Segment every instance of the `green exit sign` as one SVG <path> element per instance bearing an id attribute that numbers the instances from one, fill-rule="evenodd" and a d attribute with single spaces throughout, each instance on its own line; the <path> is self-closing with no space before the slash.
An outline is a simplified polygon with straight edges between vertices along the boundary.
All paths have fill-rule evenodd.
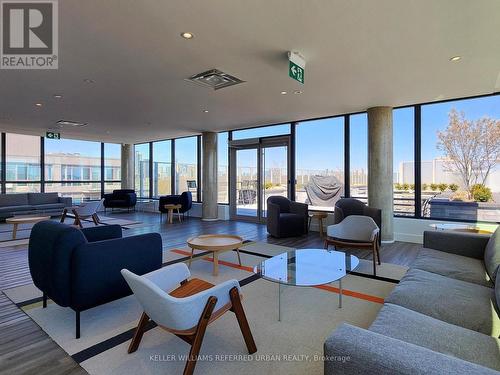
<path id="1" fill-rule="evenodd" d="M 305 66 L 306 63 L 304 57 L 297 51 L 288 51 L 289 65 L 289 70 L 288 68 L 289 77 L 303 84 L 304 84 L 304 80 Z"/>
<path id="2" fill-rule="evenodd" d="M 54 132 L 46 132 L 46 138 L 49 139 L 60 139 L 60 133 Z"/>
<path id="3" fill-rule="evenodd" d="M 289 77 L 301 83 L 302 84 L 304 84 L 304 69 L 302 68 L 298 65 L 291 61 L 289 61 Z"/>

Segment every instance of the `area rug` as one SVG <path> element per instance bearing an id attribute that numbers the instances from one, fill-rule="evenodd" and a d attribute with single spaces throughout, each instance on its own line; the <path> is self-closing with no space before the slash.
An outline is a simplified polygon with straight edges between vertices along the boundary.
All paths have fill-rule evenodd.
<path id="1" fill-rule="evenodd" d="M 281 312 L 281 321 L 278 321 L 278 285 L 254 276 L 252 268 L 264 259 L 290 249 L 285 247 L 250 241 L 241 250 L 242 266 L 238 265 L 236 253 L 230 251 L 220 255 L 219 273 L 217 277 L 212 276 L 212 262 L 210 256 L 203 252 L 197 253 L 191 267 L 192 275 L 216 284 L 232 278 L 239 280 L 242 288 L 244 306 L 258 349 L 254 355 L 248 355 L 237 321 L 232 313 L 227 313 L 207 329 L 196 371 L 200 374 L 253 374 L 257 373 L 296 374 L 323 374 L 323 344 L 326 337 L 341 323 L 346 322 L 366 329 L 375 318 L 384 301 L 407 269 L 393 264 L 382 264 L 378 269 L 379 277 L 375 278 L 364 272 L 371 269 L 371 261 L 361 260 L 356 274 L 346 276 L 343 280 L 344 295 L 342 308 L 338 308 L 338 282 L 320 287 L 282 287 Z M 81 313 L 82 337 L 76 341 L 74 337 L 74 312 L 50 302 L 46 309 L 41 308 L 40 293 L 33 285 L 4 290 L 5 294 L 16 303 L 46 332 L 90 374 L 181 374 L 190 347 L 177 337 L 155 327 L 146 332 L 138 351 L 127 355 L 127 348 L 142 310 L 133 295 Z M 184 262 L 191 251 L 181 248 L 168 251 L 164 257 L 166 263 Z"/>

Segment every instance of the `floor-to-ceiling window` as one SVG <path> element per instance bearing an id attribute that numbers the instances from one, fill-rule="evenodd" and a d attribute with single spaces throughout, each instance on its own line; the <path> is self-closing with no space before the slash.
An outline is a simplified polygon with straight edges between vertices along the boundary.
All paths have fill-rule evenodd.
<path id="1" fill-rule="evenodd" d="M 180 194 L 185 191 L 191 191 L 193 198 L 193 202 L 198 200 L 197 194 L 198 182 L 198 137 L 196 136 L 183 138 L 175 139 L 175 186 L 176 194 Z"/>
<path id="2" fill-rule="evenodd" d="M 222 203 L 225 204 L 229 203 L 229 165 L 228 142 L 228 132 L 223 132 L 218 134 L 217 144 L 218 170 L 218 203 Z"/>
<path id="3" fill-rule="evenodd" d="M 149 163 L 150 161 L 150 143 L 144 143 L 135 145 L 135 188 L 136 192 L 139 197 L 149 197 L 150 193 L 149 189 L 150 183 Z"/>
<path id="4" fill-rule="evenodd" d="M 166 141 L 153 142 L 153 197 L 157 198 L 159 196 L 171 194 L 172 182 L 172 161 L 171 154 L 172 140 L 164 140 Z"/>
<path id="5" fill-rule="evenodd" d="M 366 113 L 350 115 L 350 196 L 361 200 L 366 203 L 368 195 L 368 188 L 367 184 L 368 176 L 368 130 L 367 117 Z"/>
<path id="6" fill-rule="evenodd" d="M 332 209 L 336 200 L 344 195 L 344 117 L 331 118 L 304 122 L 297 124 L 295 132 L 296 150 L 296 168 L 295 177 L 296 181 L 295 200 L 300 202 L 307 203 L 312 206 L 319 206 Z"/>
<path id="7" fill-rule="evenodd" d="M 121 189 L 121 145 L 112 143 L 104 143 L 104 192 L 107 193 L 111 192 L 116 189 Z"/>
<path id="8" fill-rule="evenodd" d="M 422 216 L 434 218 L 482 221 L 500 221 L 500 140 L 500 95 L 491 96 L 424 105 L 421 108 L 421 139 Z"/>
<path id="9" fill-rule="evenodd" d="M 5 152 L 6 156 L 6 177 L 5 189 L 7 193 L 40 192 L 41 188 L 41 161 L 40 150 L 41 144 L 40 137 L 34 136 L 6 133 L 6 148 Z"/>
<path id="10" fill-rule="evenodd" d="M 414 159 L 414 107 L 407 107 L 393 110 L 393 175 L 394 197 L 394 214 L 404 216 L 415 216 L 415 177 L 414 170 L 415 166 Z"/>
<path id="11" fill-rule="evenodd" d="M 101 142 L 96 142 L 68 139 L 45 139 L 45 192 L 57 192 L 64 196 L 71 196 L 76 203 L 84 200 L 93 199 L 100 199 L 101 195 Z"/>

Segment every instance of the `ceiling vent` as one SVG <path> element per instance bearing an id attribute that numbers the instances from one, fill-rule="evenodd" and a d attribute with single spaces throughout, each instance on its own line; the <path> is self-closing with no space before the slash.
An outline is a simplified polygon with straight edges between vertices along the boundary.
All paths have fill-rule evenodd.
<path id="1" fill-rule="evenodd" d="M 223 72 L 217 69 L 213 69 L 208 71 L 194 75 L 188 78 L 187 81 L 193 82 L 202 86 L 211 88 L 216 90 L 231 86 L 245 82 L 233 76 Z"/>

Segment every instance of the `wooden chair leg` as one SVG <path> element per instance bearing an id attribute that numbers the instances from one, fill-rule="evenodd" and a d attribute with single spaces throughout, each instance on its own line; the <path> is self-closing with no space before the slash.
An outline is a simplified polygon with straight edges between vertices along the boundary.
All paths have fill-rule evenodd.
<path id="1" fill-rule="evenodd" d="M 97 214 L 93 214 L 92 217 L 92 219 L 94 223 L 96 226 L 99 225 L 100 222 L 98 217 Z"/>
<path id="2" fill-rule="evenodd" d="M 135 352 L 138 348 L 142 339 L 145 329 L 146 326 L 150 319 L 148 315 L 144 312 L 143 312 L 140 319 L 131 342 L 129 346 L 128 351 L 129 354 Z"/>
<path id="3" fill-rule="evenodd" d="M 373 247 L 373 251 L 372 249 L 373 255 L 373 275 L 376 276 L 376 265 L 377 261 L 376 257 L 377 253 L 376 248 L 376 242 L 374 242 Z"/>
<path id="4" fill-rule="evenodd" d="M 192 344 L 188 359 L 185 366 L 183 374 L 186 375 L 192 375 L 194 371 L 196 364 L 197 358 L 199 354 L 204 336 L 205 332 L 213 311 L 217 302 L 217 297 L 211 296 L 208 300 L 203 311 L 197 326 L 196 332 L 193 338 Z"/>
<path id="5" fill-rule="evenodd" d="M 327 240 L 325 240 L 324 243 L 324 249 L 328 250 L 328 248 L 329 244 Z"/>
<path id="6" fill-rule="evenodd" d="M 243 308 L 238 288 L 235 287 L 230 290 L 230 297 L 232 305 L 231 309 L 235 314 L 245 341 L 249 354 L 254 354 L 257 350 L 257 348 L 254 340 L 245 314 Z"/>
<path id="7" fill-rule="evenodd" d="M 380 246 L 377 241 L 376 246 L 376 250 L 377 254 L 378 264 L 381 265 L 380 252 L 379 253 L 380 249 Z"/>

